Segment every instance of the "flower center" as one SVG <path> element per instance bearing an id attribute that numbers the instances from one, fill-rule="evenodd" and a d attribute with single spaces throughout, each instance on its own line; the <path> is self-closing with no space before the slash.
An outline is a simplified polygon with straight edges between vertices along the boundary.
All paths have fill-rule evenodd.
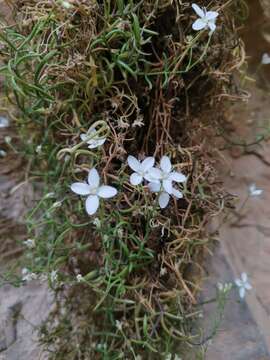
<path id="1" fill-rule="evenodd" d="M 162 176 L 161 180 L 168 180 L 170 173 L 162 172 Z"/>
<path id="2" fill-rule="evenodd" d="M 90 194 L 92 195 L 96 195 L 98 188 L 99 187 L 90 187 Z"/>

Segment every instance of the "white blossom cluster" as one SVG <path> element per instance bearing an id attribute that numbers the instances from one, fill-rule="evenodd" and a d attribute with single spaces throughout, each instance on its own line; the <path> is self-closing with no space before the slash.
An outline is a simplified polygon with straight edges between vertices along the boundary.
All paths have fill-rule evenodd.
<path id="1" fill-rule="evenodd" d="M 160 208 L 165 208 L 168 204 L 171 196 L 177 199 L 183 198 L 183 194 L 174 185 L 174 183 L 182 183 L 187 180 L 186 176 L 180 172 L 174 171 L 169 156 L 162 156 L 159 167 L 154 167 L 155 163 L 154 157 L 147 157 L 142 161 L 137 160 L 135 157 L 130 155 L 127 160 L 129 166 L 133 171 L 130 177 L 130 182 L 134 187 L 147 180 L 150 192 L 159 193 L 158 200 Z M 76 182 L 71 185 L 71 190 L 75 193 L 82 196 L 87 196 L 85 204 L 86 210 L 89 215 L 92 215 L 96 213 L 99 207 L 101 199 L 109 199 L 117 195 L 117 189 L 111 186 L 101 184 L 99 173 L 94 167 L 89 170 L 87 182 Z M 100 147 L 105 143 L 106 138 L 98 138 L 96 129 L 94 127 L 90 127 L 86 134 L 81 134 L 80 137 L 83 142 L 87 143 L 89 149 L 94 149 Z"/>
<path id="2" fill-rule="evenodd" d="M 140 162 L 134 156 L 128 156 L 128 163 L 130 167 L 134 172 L 130 177 L 130 181 L 132 185 L 138 185 L 144 180 L 149 181 L 148 187 L 150 191 L 155 193 L 159 193 L 158 201 L 160 208 L 166 208 L 169 202 L 170 196 L 174 196 L 177 200 L 183 197 L 183 194 L 176 188 L 175 188 L 173 183 L 181 183 L 186 182 L 187 179 L 185 175 L 180 172 L 174 171 L 170 160 L 168 156 L 163 156 L 158 167 L 154 167 L 155 161 L 154 157 L 147 157 L 144 161 Z"/>

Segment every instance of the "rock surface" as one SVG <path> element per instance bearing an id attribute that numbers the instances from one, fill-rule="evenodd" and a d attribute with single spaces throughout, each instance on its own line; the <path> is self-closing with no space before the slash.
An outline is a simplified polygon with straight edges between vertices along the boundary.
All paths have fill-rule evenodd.
<path id="1" fill-rule="evenodd" d="M 226 158 L 228 171 L 224 175 L 226 189 L 232 194 L 237 196 L 239 200 L 235 214 L 230 216 L 229 221 L 221 229 L 220 239 L 221 247 L 212 259 L 212 262 L 208 270 L 210 277 L 207 287 L 210 293 L 218 281 L 222 282 L 227 281 L 231 282 L 243 272 L 248 273 L 253 289 L 246 294 L 246 303 L 237 304 L 237 293 L 227 306 L 222 327 L 213 341 L 206 356 L 207 360 L 270 360 L 270 279 L 269 275 L 270 235 L 270 227 L 269 223 L 270 213 L 270 143 L 269 138 L 270 117 L 269 94 L 254 85 L 250 90 L 251 97 L 248 103 L 232 109 L 231 120 L 236 126 L 236 133 L 232 136 L 238 140 L 244 137 L 249 143 L 256 141 L 256 135 L 264 134 L 268 141 L 237 150 L 233 149 Z M 263 192 L 259 197 L 248 197 L 249 187 L 254 182 Z M 212 311 L 207 309 L 209 315 Z"/>
<path id="2" fill-rule="evenodd" d="M 0 292 L 0 360 L 45 360 L 47 357 L 38 343 L 38 330 L 43 321 L 46 320 L 53 302 L 53 296 L 48 290 L 47 286 L 35 282 L 29 284 L 18 288 L 8 285 L 1 287 Z"/>
<path id="3" fill-rule="evenodd" d="M 53 301 L 53 296 L 44 283 L 33 282 L 21 287 L 16 287 L 6 284 L 5 277 L 5 273 L 8 264 L 16 263 L 16 259 L 21 255 L 24 249 L 23 242 L 26 238 L 26 232 L 23 223 L 23 219 L 30 204 L 34 198 L 33 190 L 30 184 L 21 177 L 25 169 L 21 161 L 11 161 L 16 158 L 11 149 L 6 148 L 7 156 L 0 160 L 0 360 L 42 360 L 46 359 L 45 354 L 41 349 L 38 343 L 37 331 L 39 327 L 49 314 Z M 13 137 L 14 133 L 12 129 L 0 129 L 0 144 L 4 143 L 3 139 L 6 135 Z"/>

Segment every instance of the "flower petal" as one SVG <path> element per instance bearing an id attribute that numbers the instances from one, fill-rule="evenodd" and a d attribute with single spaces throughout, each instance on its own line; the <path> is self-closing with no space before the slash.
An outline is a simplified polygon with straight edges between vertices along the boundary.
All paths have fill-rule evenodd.
<path id="1" fill-rule="evenodd" d="M 235 283 L 238 287 L 242 287 L 243 285 L 242 280 L 238 279 L 235 279 Z"/>
<path id="2" fill-rule="evenodd" d="M 160 208 L 166 208 L 169 202 L 169 200 L 170 198 L 168 193 L 164 192 L 163 192 L 159 195 L 159 199 L 158 200 Z"/>
<path id="3" fill-rule="evenodd" d="M 99 200 L 98 196 L 94 195 L 91 195 L 87 197 L 86 202 L 86 210 L 89 215 L 93 215 L 97 210 L 99 206 Z"/>
<path id="4" fill-rule="evenodd" d="M 241 275 L 241 278 L 244 283 L 247 281 L 248 277 L 247 278 L 247 273 L 243 272 Z"/>
<path id="5" fill-rule="evenodd" d="M 216 28 L 216 24 L 214 22 L 210 21 L 208 23 L 208 27 L 210 28 L 211 32 L 214 32 Z"/>
<path id="6" fill-rule="evenodd" d="M 201 30 L 206 27 L 206 23 L 200 19 L 197 19 L 192 25 L 193 30 L 199 31 L 200 30 Z"/>
<path id="7" fill-rule="evenodd" d="M 261 59 L 262 64 L 266 65 L 269 64 L 270 64 L 270 56 L 266 53 L 265 52 L 262 56 L 262 61 Z"/>
<path id="8" fill-rule="evenodd" d="M 219 15 L 219 13 L 214 11 L 208 11 L 205 16 L 207 20 L 212 20 L 216 19 Z"/>
<path id="9" fill-rule="evenodd" d="M 151 182 L 156 182 L 161 179 L 162 175 L 162 173 L 160 169 L 156 168 L 150 168 L 149 170 L 144 176 L 145 179 Z"/>
<path id="10" fill-rule="evenodd" d="M 160 166 L 163 172 L 168 173 L 171 171 L 172 165 L 171 167 L 171 162 L 168 156 L 164 156 L 161 158 L 160 165 Z"/>
<path id="11" fill-rule="evenodd" d="M 88 178 L 88 182 L 90 186 L 94 188 L 98 187 L 100 182 L 100 178 L 98 173 L 96 169 L 94 168 L 93 168 L 89 171 Z"/>
<path id="12" fill-rule="evenodd" d="M 245 289 L 247 290 L 251 290 L 252 288 L 251 284 L 248 282 L 246 282 L 245 285 Z"/>
<path id="13" fill-rule="evenodd" d="M 150 191 L 153 192 L 159 192 L 161 187 L 161 183 L 159 181 L 157 182 L 150 182 L 148 185 Z"/>
<path id="14" fill-rule="evenodd" d="M 139 161 L 133 156 L 129 155 L 127 160 L 128 162 L 129 167 L 136 172 L 141 170 L 141 165 Z"/>
<path id="15" fill-rule="evenodd" d="M 78 182 L 71 184 L 71 190 L 75 193 L 81 195 L 89 195 L 90 193 L 90 188 L 88 184 L 79 182 Z"/>
<path id="16" fill-rule="evenodd" d="M 86 141 L 87 139 L 87 135 L 85 134 L 81 134 L 80 137 L 82 141 Z"/>
<path id="17" fill-rule="evenodd" d="M 142 162 L 141 166 L 141 170 L 144 172 L 148 171 L 148 170 L 154 166 L 155 161 L 154 157 L 148 157 Z"/>
<path id="18" fill-rule="evenodd" d="M 0 128 L 4 128 L 9 127 L 10 123 L 8 119 L 5 117 L 0 116 Z"/>
<path id="19" fill-rule="evenodd" d="M 135 172 L 130 176 L 130 183 L 135 186 L 141 183 L 143 179 L 143 177 L 139 174 Z"/>
<path id="20" fill-rule="evenodd" d="M 245 296 L 245 292 L 246 292 L 244 287 L 241 287 L 239 290 L 239 295 L 242 300 Z"/>
<path id="21" fill-rule="evenodd" d="M 94 139 L 90 140 L 87 142 L 89 144 L 88 148 L 91 149 L 93 149 L 101 146 L 105 143 L 106 139 L 106 138 L 102 139 L 96 139 L 98 140 Z"/>
<path id="22" fill-rule="evenodd" d="M 187 178 L 185 175 L 180 172 L 173 171 L 173 173 L 172 171 L 169 177 L 172 181 L 179 182 L 186 182 Z"/>
<path id="23" fill-rule="evenodd" d="M 173 189 L 172 186 L 172 181 L 168 179 L 169 180 L 163 180 L 162 183 L 164 189 L 168 194 L 172 194 Z"/>
<path id="24" fill-rule="evenodd" d="M 183 198 L 183 196 L 182 192 L 181 192 L 178 190 L 174 188 L 172 190 L 172 194 L 178 199 Z"/>
<path id="25" fill-rule="evenodd" d="M 117 189 L 111 186 L 103 185 L 101 186 L 100 186 L 97 192 L 97 195 L 102 198 L 109 198 L 114 197 L 117 193 Z"/>
<path id="26" fill-rule="evenodd" d="M 205 11 L 204 13 L 203 9 L 200 8 L 197 4 L 193 3 L 192 6 L 193 9 L 199 17 L 204 17 L 205 15 Z"/>
<path id="27" fill-rule="evenodd" d="M 84 133 L 80 135 L 81 139 L 84 141 L 88 140 L 89 141 L 91 139 L 93 139 L 93 135 L 97 132 L 96 131 L 95 129 L 90 129 L 92 128 L 88 129 L 87 133 Z"/>

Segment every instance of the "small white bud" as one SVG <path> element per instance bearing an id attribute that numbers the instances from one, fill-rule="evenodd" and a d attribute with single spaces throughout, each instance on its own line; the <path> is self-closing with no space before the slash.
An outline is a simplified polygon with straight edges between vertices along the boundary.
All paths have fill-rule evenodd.
<path id="1" fill-rule="evenodd" d="M 37 154 L 41 154 L 42 152 L 42 145 L 38 145 L 35 150 Z"/>
<path id="2" fill-rule="evenodd" d="M 29 249 L 33 249 L 35 246 L 35 240 L 31 239 L 28 239 L 23 242 L 25 246 Z"/>
<path id="3" fill-rule="evenodd" d="M 12 140 L 13 139 L 9 136 L 5 136 L 5 138 L 4 139 L 7 144 L 10 144 Z"/>
<path id="4" fill-rule="evenodd" d="M 76 277 L 78 283 L 79 281 L 79 283 L 83 281 L 83 276 L 80 274 L 79 273 Z"/>
<path id="5" fill-rule="evenodd" d="M 62 206 L 62 202 L 60 201 L 56 201 L 58 202 L 53 203 L 52 208 L 55 209 L 53 208 L 58 208 Z"/>
<path id="6" fill-rule="evenodd" d="M 55 193 L 53 192 L 49 192 L 51 193 L 47 193 L 44 198 L 45 199 L 51 198 L 55 197 Z"/>

